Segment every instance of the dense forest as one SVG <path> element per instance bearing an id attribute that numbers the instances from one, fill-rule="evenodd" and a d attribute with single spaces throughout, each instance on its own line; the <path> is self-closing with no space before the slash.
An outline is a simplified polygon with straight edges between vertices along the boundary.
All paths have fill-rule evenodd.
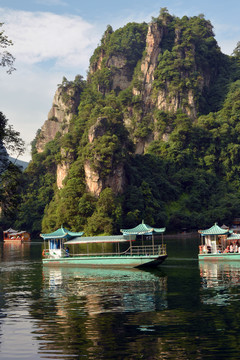
<path id="1" fill-rule="evenodd" d="M 64 123 L 53 139 L 45 144 L 43 152 L 38 150 L 38 144 L 41 139 L 41 130 L 32 143 L 32 160 L 24 173 L 11 169 L 3 176 L 1 224 L 27 230 L 36 235 L 41 232 L 50 232 L 63 225 L 73 231 L 83 231 L 88 235 L 119 233 L 119 229 L 135 226 L 142 221 L 157 227 L 166 226 L 168 231 L 180 231 L 184 229 L 196 229 L 211 226 L 214 222 L 230 224 L 233 218 L 240 217 L 240 47 L 239 42 L 230 57 L 222 53 L 215 39 L 212 25 L 203 15 L 180 18 L 170 15 L 164 7 L 157 18 L 153 18 L 151 24 L 130 23 L 115 31 L 109 25 L 91 58 L 87 80 L 78 75 L 73 82 L 64 78 L 60 87 L 63 101 L 66 105 L 71 99 L 70 90 L 78 94 L 79 102 L 77 112 L 73 114 L 69 123 Z M 86 181 L 87 167 L 98 177 L 101 187 L 98 193 L 91 191 Z M 57 186 L 58 169 L 64 161 L 68 163 L 68 171 L 61 187 Z M 117 190 L 115 174 L 121 171 L 122 186 Z M 154 54 L 149 52 L 152 48 L 156 50 Z"/>

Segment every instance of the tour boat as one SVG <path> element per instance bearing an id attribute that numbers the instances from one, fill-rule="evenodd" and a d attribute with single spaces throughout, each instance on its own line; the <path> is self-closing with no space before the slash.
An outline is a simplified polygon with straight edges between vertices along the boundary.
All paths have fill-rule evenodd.
<path id="1" fill-rule="evenodd" d="M 201 237 L 201 246 L 200 244 L 199 249 L 198 260 L 223 260 L 227 261 L 232 260 L 236 261 L 240 260 L 240 234 L 235 233 L 226 226 L 219 227 L 216 222 L 211 228 L 204 230 L 200 230 L 198 231 Z"/>
<path id="2" fill-rule="evenodd" d="M 15 230 L 11 228 L 7 229 L 9 230 L 3 231 L 3 241 L 6 242 L 25 242 L 30 241 L 30 235 L 29 233 L 25 231 L 21 231 Z"/>
<path id="3" fill-rule="evenodd" d="M 162 263 L 167 257 L 166 246 L 163 242 L 163 235 L 161 241 L 157 244 L 153 236 L 162 235 L 166 228 L 155 228 L 143 223 L 132 229 L 121 230 L 123 235 L 83 237 L 83 232 L 77 233 L 72 232 L 62 227 L 54 232 L 47 234 L 40 234 L 44 240 L 43 261 L 43 265 L 60 266 L 58 265 L 92 267 L 156 267 Z M 121 249 L 124 245 L 126 249 Z M 135 246 L 134 243 L 140 243 Z"/>

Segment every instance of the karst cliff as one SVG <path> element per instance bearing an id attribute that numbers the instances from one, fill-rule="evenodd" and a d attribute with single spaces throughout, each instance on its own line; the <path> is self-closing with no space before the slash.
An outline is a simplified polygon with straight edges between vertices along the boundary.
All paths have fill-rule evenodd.
<path id="1" fill-rule="evenodd" d="M 143 220 L 155 227 L 166 227 L 174 231 L 185 228 L 206 228 L 216 220 L 227 224 L 229 219 L 239 216 L 240 170 L 239 102 L 240 94 L 240 44 L 230 57 L 222 53 L 216 41 L 211 23 L 202 15 L 181 18 L 171 15 L 165 8 L 160 10 L 160 14 L 149 23 L 129 23 L 115 31 L 109 24 L 90 60 L 86 80 L 80 74 L 70 81 L 64 77 L 58 86 L 47 119 L 32 143 L 32 158 L 21 181 L 22 191 L 14 200 L 15 227 L 27 229 L 35 234 L 51 232 L 62 226 L 73 231 L 84 231 L 85 235 L 119 234 L 119 229 L 133 227 Z"/>
<path id="2" fill-rule="evenodd" d="M 153 19 L 150 24 L 132 24 L 114 32 L 111 27 L 107 28 L 100 45 L 95 51 L 90 61 L 89 73 L 86 87 L 94 87 L 102 97 L 113 92 L 118 95 L 126 93 L 126 100 L 121 109 L 121 120 L 122 126 L 126 132 L 126 138 L 123 137 L 121 147 L 128 152 L 126 143 L 131 142 L 133 146 L 131 152 L 137 154 L 144 154 L 152 141 L 161 139 L 167 141 L 169 134 L 172 130 L 171 122 L 161 128 L 158 117 L 160 112 L 173 113 L 181 111 L 194 121 L 199 113 L 204 111 L 202 104 L 206 103 L 212 87 L 218 76 L 219 70 L 215 62 L 220 63 L 222 55 L 214 37 L 211 24 L 202 17 L 179 19 L 170 15 L 167 11 L 163 10 L 158 18 Z M 95 116 L 91 115 L 91 126 L 85 122 L 87 134 L 84 145 L 91 149 L 91 158 L 84 158 L 84 166 L 86 189 L 98 197 L 104 187 L 111 187 L 114 193 L 123 193 L 127 183 L 124 164 L 126 160 L 126 154 L 116 162 L 114 154 L 108 155 L 109 162 L 107 172 L 101 171 L 100 156 L 96 149 L 103 136 L 109 131 L 109 123 L 106 129 L 104 121 L 109 116 L 102 116 L 101 111 L 95 111 Z M 43 125 L 36 141 L 36 148 L 38 152 L 42 152 L 48 142 L 54 140 L 58 133 L 60 138 L 71 131 L 71 125 L 79 114 L 80 96 L 82 90 L 71 82 L 59 86 L 54 97 L 53 104 L 47 119 Z M 76 151 L 70 151 L 62 146 L 60 151 L 61 159 L 57 165 L 57 186 L 61 188 L 71 165 L 76 159 Z M 124 31 L 130 38 L 129 44 L 121 43 Z M 212 57 L 208 60 L 209 52 Z M 202 48 L 206 51 L 204 56 Z"/>

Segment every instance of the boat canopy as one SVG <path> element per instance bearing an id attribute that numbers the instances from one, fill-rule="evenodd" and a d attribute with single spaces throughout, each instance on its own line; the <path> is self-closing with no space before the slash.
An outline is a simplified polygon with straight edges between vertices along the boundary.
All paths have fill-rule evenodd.
<path id="1" fill-rule="evenodd" d="M 9 228 L 9 229 L 2 232 L 7 233 L 17 233 L 18 231 L 19 230 L 15 230 L 11 228 Z"/>
<path id="2" fill-rule="evenodd" d="M 72 232 L 62 227 L 57 230 L 51 233 L 45 234 L 40 234 L 40 235 L 44 240 L 59 239 L 64 239 L 69 240 L 76 237 L 80 237 L 85 233 L 83 232 Z"/>
<path id="3" fill-rule="evenodd" d="M 26 233 L 26 231 L 21 231 L 15 230 L 11 228 L 10 228 L 7 230 L 3 231 L 3 233 L 8 234 L 11 236 L 12 235 L 16 235 L 14 236 L 18 235 L 21 235 Z"/>
<path id="4" fill-rule="evenodd" d="M 234 234 L 229 235 L 226 240 L 232 241 L 233 239 L 233 241 L 240 240 L 240 234 L 236 234 L 232 233 Z"/>
<path id="5" fill-rule="evenodd" d="M 224 229 L 218 226 L 216 222 L 211 228 L 203 230 L 198 230 L 198 232 L 202 235 L 200 236 L 213 235 L 226 235 L 230 232 L 229 231 L 228 229 Z"/>
<path id="6" fill-rule="evenodd" d="M 132 241 L 136 240 L 136 236 L 132 235 L 113 235 L 111 236 L 102 236 L 82 237 L 77 237 L 71 240 L 65 242 L 64 245 L 82 244 L 97 243 L 117 243 L 121 242 Z"/>
<path id="7" fill-rule="evenodd" d="M 164 232 L 165 232 L 166 228 L 154 228 L 144 223 L 144 221 L 142 221 L 142 223 L 131 229 L 123 229 L 119 230 L 125 235 L 126 234 L 145 235 L 160 234 Z"/>

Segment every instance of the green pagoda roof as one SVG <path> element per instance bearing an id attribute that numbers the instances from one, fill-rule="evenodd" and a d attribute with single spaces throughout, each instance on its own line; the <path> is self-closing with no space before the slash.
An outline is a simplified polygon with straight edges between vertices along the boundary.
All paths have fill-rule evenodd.
<path id="1" fill-rule="evenodd" d="M 79 237 L 83 235 L 85 233 L 83 232 L 72 232 L 62 227 L 51 233 L 45 234 L 40 234 L 41 237 L 45 239 L 64 239 L 69 240 L 75 237 Z"/>
<path id="2" fill-rule="evenodd" d="M 222 235 L 230 233 L 228 229 L 224 229 L 218 226 L 216 222 L 211 228 L 203 230 L 198 230 L 198 232 L 202 235 L 200 236 L 211 235 Z"/>
<path id="3" fill-rule="evenodd" d="M 121 229 L 120 231 L 124 234 L 129 234 L 142 235 L 146 234 L 150 235 L 154 233 L 162 233 L 167 229 L 165 228 L 154 228 L 144 223 L 144 220 L 142 223 L 131 229 Z"/>

